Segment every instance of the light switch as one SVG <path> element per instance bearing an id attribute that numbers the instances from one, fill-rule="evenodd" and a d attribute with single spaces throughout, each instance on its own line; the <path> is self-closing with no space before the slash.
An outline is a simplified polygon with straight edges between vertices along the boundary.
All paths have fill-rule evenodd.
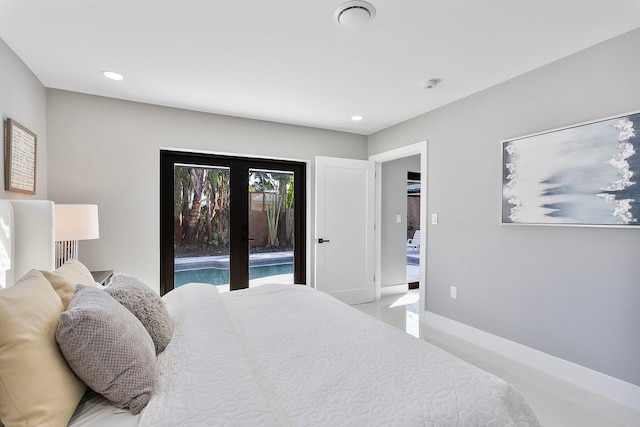
<path id="1" fill-rule="evenodd" d="M 402 221 L 402 219 L 400 214 L 399 214 L 397 215 L 396 216 L 396 221 L 399 225 Z"/>
<path id="2" fill-rule="evenodd" d="M 431 218 L 431 222 L 434 226 L 435 225 L 438 223 L 438 214 L 436 213 L 432 213 Z"/>

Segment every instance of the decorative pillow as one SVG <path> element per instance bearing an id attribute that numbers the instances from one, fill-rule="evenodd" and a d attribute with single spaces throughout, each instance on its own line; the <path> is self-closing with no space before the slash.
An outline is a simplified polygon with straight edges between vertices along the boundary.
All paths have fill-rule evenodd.
<path id="1" fill-rule="evenodd" d="M 161 353 L 167 346 L 172 336 L 172 326 L 171 319 L 164 302 L 157 294 L 146 285 L 133 276 L 122 274 L 116 274 L 113 277 L 110 285 L 104 289 L 139 319 L 144 326 L 151 337 L 155 346 L 156 354 Z"/>
<path id="2" fill-rule="evenodd" d="M 154 391 L 156 380 L 156 357 L 152 340 L 139 320 L 107 293 L 96 288 L 78 285 L 67 310 L 60 315 L 56 338 L 61 351 L 71 368 L 90 388 L 104 396 L 116 406 L 129 409 L 133 414 L 137 414 L 145 407 Z"/>
<path id="3" fill-rule="evenodd" d="M 86 387 L 69 368 L 57 346 L 55 336 L 59 315 L 64 310 L 60 299 L 44 276 L 37 270 L 31 270 L 12 287 L 0 290 L 0 418 L 6 427 L 19 426 L 56 426 L 67 425 L 85 391 Z"/>
<path id="4" fill-rule="evenodd" d="M 43 274 L 51 284 L 62 301 L 65 310 L 66 310 L 72 297 L 73 297 L 76 285 L 81 284 L 87 286 L 91 286 L 95 287 L 96 283 L 87 267 L 80 262 L 72 259 L 68 261 L 63 265 L 52 272 L 42 271 Z"/>

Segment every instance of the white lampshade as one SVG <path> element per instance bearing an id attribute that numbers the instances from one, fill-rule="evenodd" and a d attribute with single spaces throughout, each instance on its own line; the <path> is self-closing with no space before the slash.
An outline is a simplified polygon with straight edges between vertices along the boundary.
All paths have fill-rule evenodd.
<path id="1" fill-rule="evenodd" d="M 98 206 L 86 204 L 55 204 L 55 241 L 87 240 L 99 238 Z"/>

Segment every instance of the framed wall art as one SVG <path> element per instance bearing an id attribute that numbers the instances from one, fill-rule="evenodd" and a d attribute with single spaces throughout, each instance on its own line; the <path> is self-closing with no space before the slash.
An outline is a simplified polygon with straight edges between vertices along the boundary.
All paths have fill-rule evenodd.
<path id="1" fill-rule="evenodd" d="M 502 224 L 508 224 L 595 226 L 624 227 L 640 227 L 640 113 L 633 113 L 509 140 L 502 142 Z"/>
<path id="2" fill-rule="evenodd" d="M 37 135 L 22 125 L 11 119 L 7 119 L 5 135 L 5 190 L 9 191 L 35 195 L 36 190 L 36 165 L 37 143 Z"/>

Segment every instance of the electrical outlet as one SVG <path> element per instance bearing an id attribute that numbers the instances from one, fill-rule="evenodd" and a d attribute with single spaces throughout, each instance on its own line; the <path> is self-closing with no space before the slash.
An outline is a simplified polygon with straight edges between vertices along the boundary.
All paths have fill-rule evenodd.
<path id="1" fill-rule="evenodd" d="M 451 286 L 450 289 L 450 297 L 454 299 L 457 299 L 457 287 L 455 286 Z"/>

